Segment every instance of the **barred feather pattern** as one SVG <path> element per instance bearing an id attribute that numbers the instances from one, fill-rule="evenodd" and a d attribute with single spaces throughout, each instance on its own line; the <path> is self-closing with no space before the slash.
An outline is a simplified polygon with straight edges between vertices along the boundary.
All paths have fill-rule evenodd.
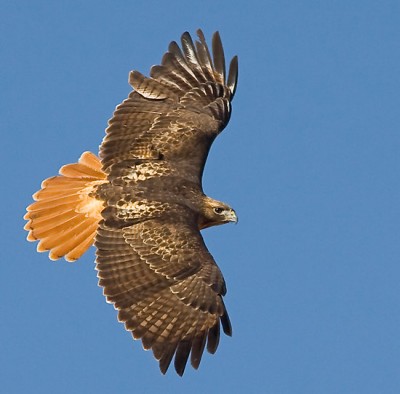
<path id="1" fill-rule="evenodd" d="M 160 361 L 161 373 L 166 373 L 173 356 L 175 355 L 175 368 L 179 375 L 183 374 L 190 352 L 192 366 L 198 368 L 206 341 L 210 352 L 215 352 L 219 341 L 219 326 L 222 321 L 225 333 L 231 336 L 231 327 L 226 309 L 221 297 L 225 292 L 225 284 L 221 273 L 205 246 L 199 232 L 183 221 L 179 224 L 172 215 L 169 222 L 167 218 L 148 220 L 121 230 L 108 227 L 102 222 L 96 239 L 97 253 L 97 266 L 100 286 L 104 287 L 104 294 L 109 302 L 113 303 L 119 312 L 118 318 L 132 334 L 134 338 L 142 340 L 144 349 L 153 349 L 154 356 Z M 185 348 L 178 348 L 182 342 L 186 344 Z"/>
<path id="2" fill-rule="evenodd" d="M 189 33 L 183 33 L 181 40 L 182 50 L 175 41 L 169 45 L 168 52 L 163 56 L 161 64 L 151 68 L 150 77 L 146 77 L 138 71 L 132 71 L 128 80 L 134 89 L 126 100 L 117 107 L 106 131 L 106 135 L 100 149 L 100 155 L 104 170 L 113 177 L 113 166 L 134 157 L 140 159 L 156 159 L 160 157 L 171 160 L 184 162 L 189 167 L 200 183 L 205 162 L 212 142 L 228 123 L 231 111 L 231 101 L 235 95 L 238 71 L 237 57 L 232 58 L 227 77 L 225 69 L 225 57 L 219 33 L 214 34 L 212 42 L 212 56 L 209 50 L 202 31 L 198 30 L 199 41 L 193 42 Z"/>
<path id="3" fill-rule="evenodd" d="M 25 228 L 29 231 L 28 240 L 38 240 L 38 251 L 48 251 L 51 259 L 63 257 L 70 262 L 76 260 L 94 243 L 96 249 L 96 266 L 100 285 L 106 298 L 118 310 L 118 318 L 132 334 L 134 339 L 141 339 L 144 349 L 152 350 L 162 373 L 166 373 L 172 361 L 177 373 L 182 376 L 189 359 L 192 366 L 198 369 L 204 350 L 214 354 L 219 344 L 221 327 L 225 334 L 232 335 L 231 324 L 223 299 L 227 289 L 222 274 L 208 250 L 200 233 L 200 229 L 237 220 L 235 213 L 228 205 L 205 196 L 202 189 L 202 174 L 211 144 L 229 122 L 237 82 L 238 68 L 237 56 L 233 58 L 226 73 L 225 57 L 219 33 L 213 35 L 211 52 L 201 30 L 197 30 L 198 40 L 194 42 L 188 32 L 182 34 L 180 47 L 175 41 L 171 43 L 160 64 L 152 67 L 149 78 L 137 71 L 130 72 L 129 81 L 134 90 L 116 109 L 106 131 L 106 135 L 100 147 L 99 158 L 86 151 L 77 162 L 62 167 L 58 176 L 45 180 L 40 191 L 34 195 L 35 202 L 27 208 Z"/>

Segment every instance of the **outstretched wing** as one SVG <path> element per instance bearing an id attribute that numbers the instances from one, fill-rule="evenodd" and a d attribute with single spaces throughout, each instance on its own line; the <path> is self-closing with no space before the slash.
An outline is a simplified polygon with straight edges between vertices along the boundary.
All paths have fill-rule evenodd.
<path id="1" fill-rule="evenodd" d="M 217 350 L 221 325 L 226 334 L 231 335 L 231 325 L 222 298 L 226 291 L 225 283 L 221 273 L 205 245 L 199 230 L 199 218 L 202 199 L 201 176 L 211 143 L 228 122 L 237 79 L 237 58 L 233 57 L 226 79 L 224 54 L 218 33 L 214 33 L 211 56 L 202 32 L 198 30 L 199 41 L 194 44 L 188 32 L 182 35 L 182 49 L 173 41 L 159 66 L 151 68 L 151 77 L 147 78 L 135 71 L 130 74 L 130 82 L 135 90 L 117 108 L 106 132 L 106 136 L 100 148 L 101 168 L 98 159 L 87 151 L 77 163 L 62 167 L 59 176 L 46 180 L 34 197 L 37 201 L 30 206 L 25 217 L 28 221 L 29 240 L 40 240 L 38 251 L 50 250 L 50 258 L 56 259 L 62 256 L 71 261 L 77 259 L 91 244 L 94 236 L 97 249 L 96 268 L 105 296 L 119 311 L 118 318 L 136 339 L 141 339 L 145 349 L 152 349 L 164 374 L 174 356 L 177 374 L 183 374 L 189 355 L 194 368 L 198 368 L 205 346 L 211 354 Z"/>
<path id="2" fill-rule="evenodd" d="M 134 219 L 136 211 L 133 203 L 130 215 L 136 224 L 125 227 L 118 226 L 115 222 L 114 212 L 106 210 L 103 214 L 105 220 L 101 222 L 96 239 L 99 285 L 103 286 L 105 296 L 119 311 L 118 318 L 132 334 L 135 339 L 142 339 L 144 349 L 152 349 L 155 357 L 159 362 L 162 373 L 166 372 L 175 354 L 175 370 L 182 376 L 190 353 L 192 367 L 198 368 L 206 342 L 209 353 L 214 353 L 218 346 L 221 322 L 225 333 L 231 336 L 231 325 L 222 298 L 226 291 L 224 280 L 220 271 L 206 247 L 189 209 L 167 203 L 162 206 L 153 206 L 150 202 L 146 208 L 159 212 L 154 217 L 146 220 Z M 114 224 L 107 226 L 107 218 Z"/>
<path id="3" fill-rule="evenodd" d="M 100 148 L 100 157 L 105 171 L 113 178 L 113 165 L 125 160 L 140 159 L 155 159 L 164 158 L 171 161 L 177 161 L 188 177 L 194 177 L 200 183 L 205 161 L 212 142 L 229 121 L 231 109 L 230 102 L 234 95 L 237 81 L 238 65 L 236 55 L 231 61 L 227 79 L 225 75 L 225 61 L 223 48 L 218 32 L 214 34 L 212 42 L 212 57 L 207 46 L 202 31 L 198 30 L 199 41 L 193 42 L 189 33 L 184 33 L 181 38 L 182 51 L 176 42 L 170 43 L 168 52 L 163 56 L 161 65 L 152 67 L 149 79 L 136 71 L 131 72 L 129 81 L 134 89 L 126 100 L 117 107 L 106 131 L 106 135 Z"/>
<path id="4" fill-rule="evenodd" d="M 231 336 L 231 326 L 222 298 L 226 291 L 222 274 L 208 251 L 200 234 L 198 221 L 201 198 L 201 176 L 211 143 L 228 122 L 230 115 L 230 103 L 235 91 L 237 75 L 237 57 L 233 59 L 226 79 L 224 54 L 218 33 L 214 34 L 212 48 L 213 60 L 204 39 L 203 33 L 198 30 L 199 41 L 194 44 L 188 32 L 182 35 L 182 50 L 172 41 L 161 65 L 152 67 L 149 79 L 134 70 L 129 77 L 134 90 L 124 102 L 118 106 L 106 132 L 106 136 L 100 148 L 100 158 L 110 183 L 99 188 L 98 195 L 106 204 L 95 240 L 99 285 L 104 286 L 104 294 L 119 312 L 119 319 L 136 339 L 141 339 L 145 349 L 152 349 L 162 372 L 166 372 L 175 354 L 175 370 L 182 376 L 190 354 L 192 367 L 198 368 L 205 345 L 211 354 L 217 350 L 221 323 L 225 333 Z"/>

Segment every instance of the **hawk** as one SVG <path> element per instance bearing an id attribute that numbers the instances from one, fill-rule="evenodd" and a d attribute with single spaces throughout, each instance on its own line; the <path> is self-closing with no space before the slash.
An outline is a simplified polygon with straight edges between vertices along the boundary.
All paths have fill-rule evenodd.
<path id="1" fill-rule="evenodd" d="M 206 196 L 202 188 L 202 173 L 211 144 L 228 123 L 238 75 L 238 59 L 233 57 L 226 76 L 224 53 L 219 33 L 213 33 L 211 53 L 201 30 L 197 30 L 198 39 L 194 42 L 187 31 L 181 37 L 181 46 L 172 41 L 160 64 L 152 67 L 148 78 L 137 71 L 130 72 L 129 82 L 133 89 L 126 100 L 116 107 L 99 150 L 99 157 L 89 152 L 84 152 L 77 163 L 65 165 L 59 170 L 59 175 L 42 181 L 41 189 L 33 195 L 34 202 L 27 208 L 25 229 L 29 231 L 28 241 L 39 241 L 37 248 L 38 252 L 49 251 L 49 258 L 55 260 L 63 257 L 68 261 L 76 261 L 93 243 L 96 248 L 96 265 L 99 281 L 108 302 L 113 304 L 118 313 L 118 319 L 136 339 L 141 339 L 144 349 L 151 349 L 164 375 L 174 357 L 175 370 L 182 377 L 189 357 L 192 367 L 198 369 L 205 346 L 210 354 L 216 351 L 220 337 L 220 325 L 227 336 L 232 334 L 231 324 L 222 298 L 226 293 L 226 285 L 222 274 L 206 247 L 200 231 L 208 227 L 238 221 L 235 211 L 226 204 Z"/>

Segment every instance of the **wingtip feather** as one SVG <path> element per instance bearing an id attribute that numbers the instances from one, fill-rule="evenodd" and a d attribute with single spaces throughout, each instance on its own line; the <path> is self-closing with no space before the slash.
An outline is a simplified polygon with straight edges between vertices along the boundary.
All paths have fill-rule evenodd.
<path id="1" fill-rule="evenodd" d="M 223 47 L 219 32 L 217 31 L 216 31 L 213 36 L 212 41 L 213 59 L 214 67 L 216 74 L 219 78 L 219 81 L 221 84 L 225 84 L 225 72 L 226 74 L 225 57 Z"/>
<path id="2" fill-rule="evenodd" d="M 231 61 L 230 64 L 227 82 L 227 85 L 231 92 L 232 98 L 234 97 L 236 90 L 237 83 L 238 77 L 238 57 L 234 56 Z"/>

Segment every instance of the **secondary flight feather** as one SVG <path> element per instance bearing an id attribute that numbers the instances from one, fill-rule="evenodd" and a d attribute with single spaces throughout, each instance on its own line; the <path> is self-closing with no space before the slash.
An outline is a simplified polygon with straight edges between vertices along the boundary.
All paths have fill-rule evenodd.
<path id="1" fill-rule="evenodd" d="M 202 30 L 197 30 L 198 40 L 194 42 L 187 31 L 181 36 L 181 46 L 172 41 L 159 66 L 152 66 L 149 78 L 136 71 L 130 73 L 129 82 L 133 89 L 128 98 L 118 105 L 106 131 L 106 135 L 100 147 L 99 157 L 89 152 L 83 153 L 79 161 L 62 167 L 58 175 L 44 181 L 40 190 L 33 195 L 35 202 L 28 207 L 25 217 L 29 241 L 39 241 L 37 251 L 49 251 L 49 258 L 55 260 L 63 257 L 68 261 L 76 261 L 93 243 L 96 248 L 96 265 L 100 284 L 108 302 L 112 303 L 118 311 L 118 318 L 132 334 L 135 339 L 141 339 L 145 349 L 151 349 L 159 364 L 161 372 L 165 374 L 173 358 L 176 372 L 182 376 L 189 357 L 193 368 L 198 368 L 205 348 L 213 354 L 218 346 L 221 326 L 226 335 L 232 335 L 231 324 L 223 300 L 226 290 L 224 278 L 204 242 L 200 230 L 208 227 L 238 221 L 235 211 L 226 204 L 206 196 L 202 188 L 202 174 L 211 144 L 228 123 L 231 112 L 231 102 L 235 93 L 238 73 L 237 57 L 233 57 L 226 75 L 224 51 L 218 32 L 213 35 L 211 53 L 207 45 Z"/>

